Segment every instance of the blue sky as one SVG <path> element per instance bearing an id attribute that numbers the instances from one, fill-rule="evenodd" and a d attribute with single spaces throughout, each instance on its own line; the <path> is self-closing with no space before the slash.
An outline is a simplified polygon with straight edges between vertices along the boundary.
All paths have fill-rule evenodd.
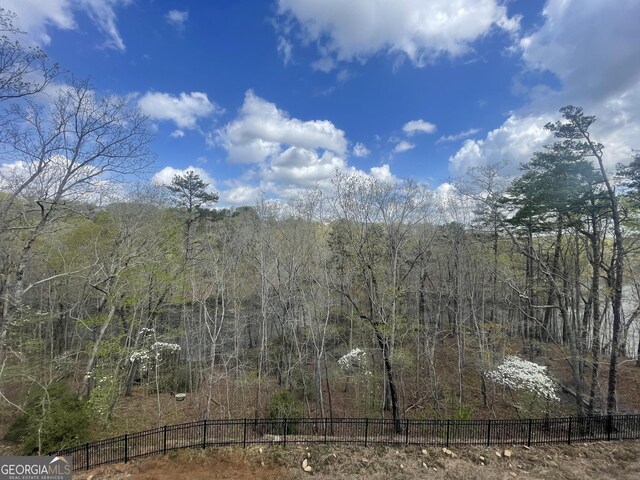
<path id="1" fill-rule="evenodd" d="M 640 2 L 636 0 L 511 0 L 274 0 L 266 1 L 64 0 L 4 0 L 2 5 L 18 14 L 16 23 L 56 61 L 79 77 L 90 76 L 97 91 L 127 96 L 149 116 L 157 133 L 152 147 L 157 158 L 147 177 L 166 182 L 191 166 L 220 193 L 220 206 L 253 204 L 262 192 L 269 197 L 285 199 L 314 183 L 328 189 L 335 170 L 353 171 L 388 179 L 414 178 L 435 190 L 447 191 L 450 181 L 470 167 L 507 159 L 515 173 L 517 165 L 550 140 L 542 126 L 558 117 L 558 108 L 574 103 L 599 117 L 594 133 L 606 146 L 609 165 L 629 159 L 632 148 L 640 148 Z"/>

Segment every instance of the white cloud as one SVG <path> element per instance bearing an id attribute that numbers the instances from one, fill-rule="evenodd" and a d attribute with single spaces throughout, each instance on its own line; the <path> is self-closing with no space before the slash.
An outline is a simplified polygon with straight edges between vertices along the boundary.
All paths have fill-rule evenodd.
<path id="1" fill-rule="evenodd" d="M 320 156 L 316 151 L 297 147 L 290 147 L 274 158 L 269 165 L 265 167 L 261 177 L 268 181 L 283 182 L 298 186 L 311 186 L 315 184 L 328 183 L 335 173 L 336 170 L 343 170 L 347 168 L 345 160 L 329 151 L 324 151 Z"/>
<path id="2" fill-rule="evenodd" d="M 288 39 L 283 36 L 278 36 L 278 44 L 277 49 L 283 59 L 284 64 L 287 65 L 291 60 L 293 47 L 291 43 Z"/>
<path id="3" fill-rule="evenodd" d="M 180 129 L 177 129 L 171 133 L 170 136 L 170 137 L 175 138 L 182 138 L 185 136 L 185 132 L 184 131 Z"/>
<path id="4" fill-rule="evenodd" d="M 435 124 L 420 119 L 407 122 L 403 127 L 403 131 L 407 134 L 411 136 L 417 133 L 425 133 L 430 134 L 435 132 L 437 128 Z"/>
<path id="5" fill-rule="evenodd" d="M 320 149 L 330 151 L 339 156 L 344 156 L 347 146 L 347 142 L 344 132 L 336 127 L 329 120 L 316 120 L 304 121 L 291 117 L 274 104 L 258 97 L 250 89 L 245 96 L 244 102 L 237 118 L 218 131 L 218 138 L 221 144 L 227 149 L 230 161 L 237 163 L 258 163 L 276 155 L 282 150 L 283 146 L 292 146 L 313 151 Z"/>
<path id="6" fill-rule="evenodd" d="M 304 43 L 317 43 L 321 60 L 330 59 L 341 61 L 365 60 L 376 53 L 403 52 L 415 65 L 422 66 L 443 55 L 458 56 L 468 52 L 472 43 L 493 30 L 516 32 L 519 27 L 519 18 L 508 16 L 506 7 L 497 0 L 396 0 L 392 1 L 378 0 L 279 0 L 279 12 L 286 20 L 298 25 Z"/>
<path id="7" fill-rule="evenodd" d="M 2 7 L 17 14 L 15 21 L 16 26 L 28 33 L 31 39 L 42 46 L 51 43 L 50 29 L 55 28 L 65 30 L 77 30 L 76 15 L 80 13 L 87 15 L 93 22 L 106 36 L 105 46 L 111 48 L 122 51 L 126 48 L 116 25 L 117 16 L 115 11 L 117 7 L 125 6 L 131 2 L 128 0 L 4 0 Z"/>
<path id="8" fill-rule="evenodd" d="M 203 181 L 209 185 L 207 190 L 211 192 L 216 192 L 215 184 L 215 180 L 211 177 L 207 171 L 199 167 L 189 166 L 183 169 L 167 166 L 154 174 L 151 180 L 152 183 L 156 185 L 170 185 L 174 177 L 177 175 L 183 176 L 188 172 L 192 172 L 199 176 Z"/>
<path id="9" fill-rule="evenodd" d="M 404 140 L 402 140 L 396 144 L 393 150 L 394 153 L 400 153 L 405 152 L 414 148 L 415 148 L 415 145 L 411 143 Z"/>
<path id="10" fill-rule="evenodd" d="M 220 201 L 221 205 L 238 206 L 255 205 L 259 200 L 261 193 L 260 187 L 245 184 L 237 182 L 234 182 L 229 188 L 220 194 Z"/>
<path id="11" fill-rule="evenodd" d="M 221 108 L 209 100 L 207 94 L 201 92 L 181 93 L 177 97 L 167 93 L 155 92 L 147 92 L 138 100 L 138 104 L 142 111 L 153 120 L 170 120 L 174 122 L 179 129 L 192 129 L 196 128 L 198 119 L 207 117 L 213 114 L 221 112 Z"/>
<path id="12" fill-rule="evenodd" d="M 561 88 L 554 90 L 540 84 L 532 89 L 530 102 L 518 111 L 512 112 L 501 126 L 489 132 L 484 140 L 467 140 L 450 160 L 450 172 L 454 175 L 463 174 L 468 167 L 509 159 L 515 165 L 529 159 L 532 153 L 553 140 L 543 128 L 547 122 L 561 119 L 559 108 L 569 104 L 583 106 L 586 115 L 595 115 L 597 120 L 590 130 L 593 139 L 605 144 L 605 163 L 610 168 L 631 158 L 633 148 L 640 147 L 640 41 L 640 33 L 636 19 L 640 17 L 640 3 L 633 1 L 617 2 L 614 7 L 606 0 L 548 0 L 543 11 L 544 22 L 537 30 L 522 39 L 519 45 L 527 67 L 552 71 L 561 81 Z"/>
<path id="13" fill-rule="evenodd" d="M 186 23 L 189 17 L 189 10 L 182 11 L 173 9 L 169 11 L 165 16 L 165 20 L 172 26 L 179 30 L 184 29 Z"/>
<path id="14" fill-rule="evenodd" d="M 468 138 L 480 132 L 481 129 L 476 128 L 472 128 L 458 133 L 445 136 L 441 136 L 436 143 L 453 142 Z"/>
<path id="15" fill-rule="evenodd" d="M 41 200 L 50 199 L 61 191 L 64 193 L 63 199 L 74 201 L 90 202 L 98 205 L 122 199 L 123 191 L 123 185 L 109 179 L 107 175 L 99 175 L 95 167 L 90 165 L 86 165 L 71 172 L 70 160 L 62 155 L 54 155 L 41 165 L 37 162 L 16 161 L 7 163 L 0 163 L 0 190 L 15 192 L 19 191 L 21 197 L 37 198 Z"/>
<path id="16" fill-rule="evenodd" d="M 388 164 L 384 164 L 379 167 L 372 167 L 370 170 L 370 176 L 378 180 L 394 183 L 401 181 L 394 175 L 393 175 Z"/>
<path id="17" fill-rule="evenodd" d="M 370 150 L 362 143 L 358 142 L 354 146 L 352 150 L 353 155 L 357 157 L 362 158 L 366 157 L 370 154 Z"/>
<path id="18" fill-rule="evenodd" d="M 532 68 L 546 69 L 554 73 L 563 81 L 565 90 L 582 98 L 601 99 L 612 94 L 619 93 L 634 86 L 640 78 L 640 30 L 637 25 L 640 14 L 640 1 L 623 1 L 613 4 L 606 0 L 549 0 L 544 7 L 543 14 L 545 22 L 539 29 L 520 41 L 523 59 Z"/>
<path id="19" fill-rule="evenodd" d="M 508 160 L 516 168 L 519 164 L 527 161 L 531 156 L 533 152 L 542 148 L 544 144 L 551 142 L 551 136 L 544 128 L 545 124 L 555 118 L 551 116 L 536 116 L 532 115 L 523 117 L 514 114 L 509 117 L 502 126 L 489 132 L 485 139 L 474 140 L 470 139 L 466 140 L 456 154 L 450 158 L 449 171 L 455 176 L 463 175 L 470 167 Z"/>
<path id="20" fill-rule="evenodd" d="M 248 91 L 236 118 L 215 133 L 217 144 L 227 150 L 229 162 L 246 165 L 244 173 L 237 181 L 229 182 L 229 189 L 221 194 L 221 204 L 238 205 L 254 203 L 261 193 L 281 199 L 293 198 L 309 186 L 316 186 L 327 192 L 331 189 L 331 181 L 337 171 L 348 172 L 390 180 L 395 179 L 388 165 L 372 168 L 369 173 L 357 170 L 347 163 L 348 142 L 343 131 L 327 120 L 312 120 L 306 121 L 294 118 L 274 104 Z M 362 143 L 356 143 L 352 151 L 354 155 L 362 155 L 370 153 Z"/>

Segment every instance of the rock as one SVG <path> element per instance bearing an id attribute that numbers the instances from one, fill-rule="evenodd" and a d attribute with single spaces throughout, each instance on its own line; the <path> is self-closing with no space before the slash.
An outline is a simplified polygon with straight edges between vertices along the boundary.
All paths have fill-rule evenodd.
<path id="1" fill-rule="evenodd" d="M 515 478 L 516 476 L 517 478 L 517 474 L 514 472 L 510 472 L 510 475 Z"/>
<path id="2" fill-rule="evenodd" d="M 429 452 L 425 449 L 422 449 L 421 452 L 423 455 L 427 455 L 428 453 Z"/>
<path id="3" fill-rule="evenodd" d="M 422 464 L 423 468 L 428 469 L 428 465 L 427 467 L 426 463 L 422 462 Z"/>
<path id="4" fill-rule="evenodd" d="M 443 453 L 449 456 L 454 456 L 453 452 L 447 448 L 442 448 Z"/>
<path id="5" fill-rule="evenodd" d="M 307 458 L 310 458 L 310 452 L 307 452 Z"/>
<path id="6" fill-rule="evenodd" d="M 312 467 L 308 465 L 302 469 L 306 472 L 312 472 Z"/>
<path id="7" fill-rule="evenodd" d="M 337 458 L 337 455 L 334 453 L 332 454 L 334 458 Z"/>
<path id="8" fill-rule="evenodd" d="M 404 465 L 402 464 L 400 464 L 400 469 L 404 469 Z"/>
<path id="9" fill-rule="evenodd" d="M 439 470 L 435 467 L 433 467 L 434 472 L 435 471 L 437 471 Z"/>
<path id="10" fill-rule="evenodd" d="M 261 446 L 259 449 L 259 453 L 262 454 L 263 453 L 263 449 Z"/>
<path id="11" fill-rule="evenodd" d="M 187 394 L 185 393 L 179 393 L 175 394 L 175 400 L 178 401 L 182 401 L 186 398 Z"/>
<path id="12" fill-rule="evenodd" d="M 479 459 L 482 463 L 483 462 L 485 461 L 485 457 L 481 455 L 480 457 L 479 455 Z"/>
<path id="13" fill-rule="evenodd" d="M 305 458 L 302 463 L 302 468 L 305 469 L 308 465 L 308 460 Z"/>
<path id="14" fill-rule="evenodd" d="M 265 465 L 264 461 L 261 461 L 261 466 L 264 467 Z"/>
<path id="15" fill-rule="evenodd" d="M 496 451 L 495 454 L 498 458 L 502 458 L 502 454 L 500 452 Z"/>
<path id="16" fill-rule="evenodd" d="M 510 458 L 512 454 L 511 450 L 504 450 L 503 455 L 504 457 L 509 458 Z"/>
<path id="17" fill-rule="evenodd" d="M 527 450 L 530 450 L 530 447 L 525 445 L 523 445 L 523 448 Z"/>

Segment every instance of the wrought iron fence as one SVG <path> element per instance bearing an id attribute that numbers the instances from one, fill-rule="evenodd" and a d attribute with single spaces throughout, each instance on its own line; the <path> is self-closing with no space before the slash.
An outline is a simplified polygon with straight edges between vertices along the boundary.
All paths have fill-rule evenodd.
<path id="1" fill-rule="evenodd" d="M 533 419 L 443 420 L 421 420 L 407 419 L 395 422 L 391 419 L 347 418 L 239 419 L 202 420 L 195 422 L 161 427 L 81 445 L 56 452 L 61 455 L 72 457 L 74 470 L 89 469 L 105 464 L 122 462 L 184 448 L 223 446 L 275 445 L 331 443 L 369 446 L 374 444 L 436 446 L 470 445 L 545 444 L 640 439 L 640 415 L 612 415 L 606 416 Z"/>

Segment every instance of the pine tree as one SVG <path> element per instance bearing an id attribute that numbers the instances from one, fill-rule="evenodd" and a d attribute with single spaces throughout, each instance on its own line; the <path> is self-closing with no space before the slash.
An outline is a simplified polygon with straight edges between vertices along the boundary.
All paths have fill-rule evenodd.
<path id="1" fill-rule="evenodd" d="M 210 186 L 200 178 L 200 176 L 192 171 L 188 171 L 183 175 L 175 175 L 170 185 L 167 186 L 172 195 L 174 201 L 177 206 L 185 211 L 186 215 L 185 226 L 185 257 L 187 260 L 192 258 L 192 232 L 194 224 L 205 215 L 208 210 L 205 205 L 217 202 L 219 198 L 218 193 L 209 193 L 206 189 Z"/>

